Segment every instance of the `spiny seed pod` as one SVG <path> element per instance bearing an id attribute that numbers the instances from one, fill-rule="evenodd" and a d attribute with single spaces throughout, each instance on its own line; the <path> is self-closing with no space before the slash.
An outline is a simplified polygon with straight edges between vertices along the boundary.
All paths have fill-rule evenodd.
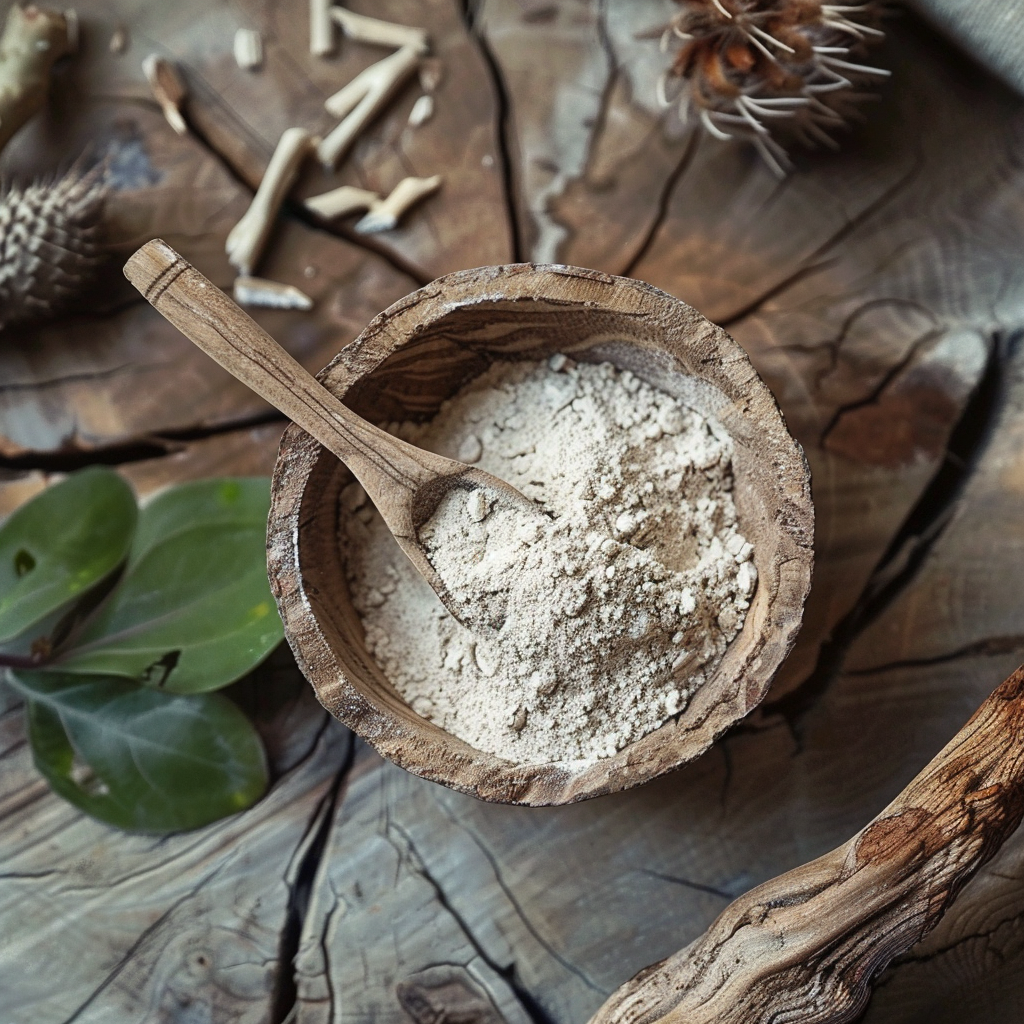
<path id="1" fill-rule="evenodd" d="M 858 102 L 870 96 L 859 88 L 868 78 L 889 76 L 888 71 L 851 61 L 871 42 L 884 36 L 877 26 L 879 3 L 824 3 L 819 0 L 677 0 L 682 6 L 662 35 L 663 52 L 676 40 L 681 44 L 672 65 L 659 81 L 659 97 L 666 106 L 677 102 L 681 118 L 698 120 L 711 135 L 722 140 L 737 137 L 750 141 L 776 174 L 783 176 L 790 166 L 780 138 L 812 147 L 819 143 L 836 149 L 831 132 L 846 125 Z"/>
<path id="2" fill-rule="evenodd" d="M 48 318 L 65 309 L 93 280 L 103 258 L 100 234 L 103 203 L 107 189 L 102 166 L 84 174 L 75 168 L 56 182 L 9 187 L 0 194 L 0 330 L 15 324 Z"/>

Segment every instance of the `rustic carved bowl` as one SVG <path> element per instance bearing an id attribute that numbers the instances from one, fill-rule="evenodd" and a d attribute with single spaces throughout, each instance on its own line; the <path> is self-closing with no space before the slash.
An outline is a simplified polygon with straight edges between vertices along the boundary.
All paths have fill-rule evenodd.
<path id="1" fill-rule="evenodd" d="M 386 757 L 410 772 L 490 801 L 537 805 L 568 803 L 637 786 L 697 757 L 762 699 L 799 628 L 812 570 L 813 514 L 806 463 L 771 394 L 735 341 L 686 304 L 641 282 L 564 266 L 515 265 L 466 271 L 443 277 L 396 303 L 380 315 L 318 375 L 324 385 L 358 413 L 374 421 L 429 418 L 446 399 L 495 360 L 538 360 L 560 351 L 582 361 L 610 361 L 675 396 L 726 430 L 734 441 L 734 494 L 741 531 L 752 542 L 759 583 L 744 625 L 714 675 L 677 717 L 611 757 L 585 767 L 516 763 L 476 749 L 416 714 L 400 697 L 366 649 L 361 621 L 351 602 L 340 543 L 341 490 L 353 479 L 345 466 L 294 423 L 284 433 L 274 476 L 268 540 L 270 576 L 291 648 L 324 706 Z"/>

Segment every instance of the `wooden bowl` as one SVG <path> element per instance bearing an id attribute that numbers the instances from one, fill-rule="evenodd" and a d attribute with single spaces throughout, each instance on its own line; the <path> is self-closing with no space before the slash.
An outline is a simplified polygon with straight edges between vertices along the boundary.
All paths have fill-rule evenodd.
<path id="1" fill-rule="evenodd" d="M 523 265 L 475 269 L 445 276 L 396 303 L 380 315 L 318 375 L 323 384 L 353 409 L 374 422 L 430 418 L 444 400 L 496 360 L 538 360 L 560 351 L 579 361 L 609 361 L 676 397 L 725 429 L 734 441 L 734 495 L 741 532 L 753 543 L 758 585 L 743 628 L 730 645 L 718 669 L 678 716 L 616 754 L 585 767 L 516 763 L 476 749 L 416 714 L 400 697 L 366 649 L 361 621 L 350 600 L 340 543 L 341 490 L 353 479 L 346 468 L 294 423 L 285 430 L 275 471 L 268 537 L 270 578 L 290 645 L 323 705 L 388 759 L 415 774 L 490 801 L 534 805 L 563 804 L 639 785 L 699 756 L 719 735 L 762 701 L 774 673 L 794 642 L 811 579 L 813 520 L 808 468 L 801 449 L 788 433 L 776 402 L 741 349 L 727 334 L 684 303 L 644 283 L 572 267 Z"/>

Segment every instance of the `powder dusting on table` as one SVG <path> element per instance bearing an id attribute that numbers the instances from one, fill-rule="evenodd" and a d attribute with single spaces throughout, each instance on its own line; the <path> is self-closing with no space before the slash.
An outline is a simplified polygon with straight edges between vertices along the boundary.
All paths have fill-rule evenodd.
<path id="1" fill-rule="evenodd" d="M 729 642 L 741 628 L 756 582 L 751 546 L 738 531 L 732 494 L 731 439 L 677 399 L 608 364 L 576 364 L 559 355 L 545 363 L 497 362 L 448 401 L 428 424 L 391 424 L 388 429 L 420 447 L 479 466 L 513 485 L 548 514 L 531 514 L 482 490 L 452 490 L 419 533 L 432 563 L 450 590 L 463 619 L 490 623 L 471 632 L 450 614 L 410 563 L 357 483 L 343 492 L 346 562 L 354 604 L 364 623 L 367 648 L 413 710 L 475 747 L 522 763 L 597 761 L 633 742 L 681 711 L 716 669 Z"/>

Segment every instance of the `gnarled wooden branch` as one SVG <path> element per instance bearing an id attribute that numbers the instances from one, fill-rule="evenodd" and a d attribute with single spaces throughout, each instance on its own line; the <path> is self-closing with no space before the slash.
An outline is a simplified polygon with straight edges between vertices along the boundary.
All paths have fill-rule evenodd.
<path id="1" fill-rule="evenodd" d="M 930 932 L 973 874 L 996 853 L 1024 816 L 1024 666 L 996 689 L 959 733 L 922 772 L 880 815 L 843 847 L 757 887 L 730 905 L 701 938 L 671 957 L 644 970 L 618 990 L 592 1018 L 591 1024 L 766 1024 L 783 1020 L 793 1024 L 849 1024 L 865 1009 L 874 981 L 889 962 Z"/>
<path id="2" fill-rule="evenodd" d="M 0 152 L 10 139 L 45 103 L 51 67 L 57 59 L 74 51 L 77 40 L 77 18 L 70 12 L 63 14 L 39 9 L 33 6 L 23 8 L 16 4 L 10 9 L 0 40 Z"/>

